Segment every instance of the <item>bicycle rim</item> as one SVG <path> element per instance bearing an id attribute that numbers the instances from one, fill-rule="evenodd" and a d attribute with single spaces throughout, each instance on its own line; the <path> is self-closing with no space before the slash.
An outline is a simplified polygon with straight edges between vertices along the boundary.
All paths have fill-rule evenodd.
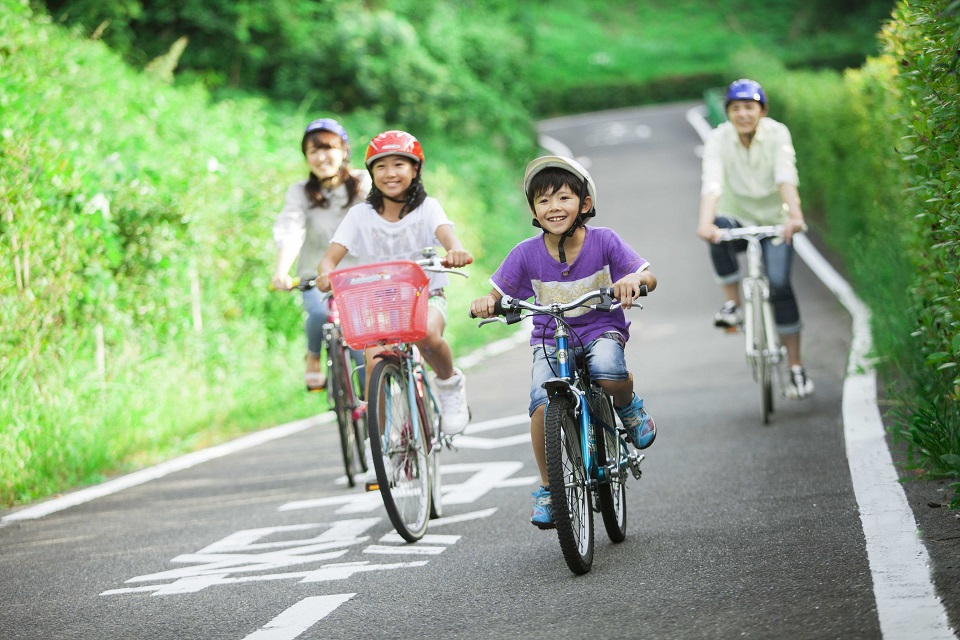
<path id="1" fill-rule="evenodd" d="M 327 384 L 328 396 L 337 420 L 342 458 L 344 466 L 347 483 L 349 487 L 355 487 L 355 480 L 354 476 L 356 471 L 354 453 L 356 449 L 355 437 L 352 428 L 350 412 L 348 407 L 347 390 L 345 385 L 343 355 L 338 345 L 329 342 L 327 346 L 328 358 Z"/>
<path id="2" fill-rule="evenodd" d="M 593 426 L 595 430 L 596 453 L 598 466 L 606 469 L 606 478 L 597 485 L 598 502 L 607 534 L 612 542 L 617 543 L 624 541 L 626 537 L 627 505 L 626 500 L 626 468 L 625 453 L 620 444 L 620 440 L 615 431 L 609 431 L 595 422 Z M 594 409 L 602 422 L 615 430 L 615 421 L 610 397 L 594 391 L 596 400 Z"/>
<path id="3" fill-rule="evenodd" d="M 585 574 L 591 570 L 594 552 L 593 517 L 587 479 L 582 457 L 578 425 L 575 420 L 572 401 L 568 398 L 554 398 L 548 405 L 545 417 L 546 460 L 555 522 L 559 541 L 564 558 L 570 570 L 577 574 Z"/>
<path id="4" fill-rule="evenodd" d="M 430 511 L 430 478 L 427 451 L 428 444 L 422 432 L 417 435 L 414 431 L 415 424 L 410 409 L 407 380 L 400 364 L 390 360 L 382 360 L 375 366 L 371 380 L 367 416 L 374 467 L 385 509 L 395 529 L 407 542 L 414 542 L 422 537 L 426 530 Z"/>

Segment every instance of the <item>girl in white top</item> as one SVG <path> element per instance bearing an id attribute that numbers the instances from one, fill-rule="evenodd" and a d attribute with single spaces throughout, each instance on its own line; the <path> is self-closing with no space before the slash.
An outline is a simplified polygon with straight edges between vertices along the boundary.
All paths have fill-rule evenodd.
<path id="1" fill-rule="evenodd" d="M 367 201 L 351 208 L 334 235 L 329 247 L 318 268 L 320 275 L 316 285 L 323 291 L 330 288 L 328 276 L 349 253 L 364 263 L 419 259 L 423 248 L 440 244 L 447 251 L 443 264 L 452 267 L 462 267 L 472 262 L 472 256 L 463 247 L 439 202 L 426 194 L 420 178 L 425 155 L 416 137 L 404 131 L 387 131 L 376 136 L 368 146 L 365 163 L 373 181 Z M 461 371 L 455 368 L 450 347 L 442 335 L 446 320 L 446 301 L 442 292 L 447 279 L 445 274 L 430 274 L 430 294 L 426 338 L 415 343 L 435 374 L 444 431 L 450 435 L 462 433 L 470 419 L 466 402 L 465 379 Z M 367 384 L 375 363 L 374 356 L 381 348 L 374 347 L 366 350 Z"/>
<path id="2" fill-rule="evenodd" d="M 295 261 L 297 276 L 302 280 L 316 278 L 316 268 L 337 228 L 351 206 L 364 199 L 368 195 L 370 181 L 366 172 L 349 170 L 350 147 L 347 132 L 336 120 L 325 118 L 311 121 L 303 134 L 301 148 L 310 170 L 309 177 L 290 186 L 287 191 L 284 205 L 273 226 L 273 235 L 278 250 L 272 282 L 274 288 L 289 291 L 294 284 L 289 272 Z M 315 391 L 325 388 L 326 380 L 321 366 L 322 326 L 328 319 L 328 309 L 320 291 L 311 289 L 303 291 L 303 306 L 307 314 L 305 329 L 307 340 L 306 369 L 304 379 L 308 390 Z"/>

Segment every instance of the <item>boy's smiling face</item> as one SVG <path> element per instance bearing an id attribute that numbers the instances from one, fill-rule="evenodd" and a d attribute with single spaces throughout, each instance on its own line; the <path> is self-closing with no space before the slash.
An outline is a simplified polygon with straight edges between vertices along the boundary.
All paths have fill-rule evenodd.
<path id="1" fill-rule="evenodd" d="M 579 207 L 579 196 L 571 190 L 569 186 L 564 185 L 552 193 L 540 193 L 534 197 L 534 215 L 545 232 L 560 235 L 569 229 L 575 221 L 578 213 L 584 213 L 589 212 L 592 204 L 590 196 L 586 196 L 582 208 Z"/>

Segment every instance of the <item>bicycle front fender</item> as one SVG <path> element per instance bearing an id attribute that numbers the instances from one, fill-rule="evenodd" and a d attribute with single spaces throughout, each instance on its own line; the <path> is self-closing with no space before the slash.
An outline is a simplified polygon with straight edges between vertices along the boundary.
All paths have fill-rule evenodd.
<path id="1" fill-rule="evenodd" d="M 555 398 L 561 396 L 569 397 L 575 403 L 579 401 L 580 391 L 573 386 L 567 379 L 561 378 L 551 378 L 544 382 L 542 386 L 546 391 L 549 398 Z"/>

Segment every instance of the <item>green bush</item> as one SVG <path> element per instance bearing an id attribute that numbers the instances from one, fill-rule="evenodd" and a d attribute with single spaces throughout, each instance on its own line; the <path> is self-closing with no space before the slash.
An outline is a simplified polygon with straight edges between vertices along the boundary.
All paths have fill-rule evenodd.
<path id="1" fill-rule="evenodd" d="M 323 411 L 326 400 L 302 393 L 302 317 L 296 297 L 267 291 L 274 258 L 270 230 L 287 186 L 307 173 L 298 145 L 304 123 L 317 114 L 284 109 L 259 98 L 240 95 L 214 102 L 202 86 L 170 86 L 160 73 L 138 73 L 123 64 L 102 42 L 79 41 L 19 4 L 0 6 L 0 236 L 0 323 L 0 505 L 24 502 L 250 429 Z M 489 287 L 484 280 L 506 250 L 530 229 L 510 215 L 523 207 L 512 158 L 529 153 L 533 138 L 518 127 L 498 140 L 503 152 L 491 154 L 491 144 L 432 132 L 421 136 L 428 158 L 424 177 L 429 192 L 441 199 L 468 247 L 476 253 L 475 278 L 452 287 L 450 339 L 461 352 L 485 339 L 461 312 L 470 296 Z M 368 109 L 341 117 L 360 145 L 388 125 Z"/>
<path id="2" fill-rule="evenodd" d="M 887 49 L 900 66 L 896 87 L 903 97 L 902 121 L 907 133 L 898 143 L 909 168 L 909 209 L 912 214 L 912 250 L 910 256 L 915 266 L 910 315 L 914 320 L 912 349 L 924 362 L 905 371 L 910 386 L 900 413 L 907 421 L 898 431 L 911 445 L 912 452 L 932 474 L 960 477 L 960 164 L 960 80 L 957 76 L 960 54 L 960 4 L 954 0 L 931 0 L 900 4 L 883 36 Z"/>

